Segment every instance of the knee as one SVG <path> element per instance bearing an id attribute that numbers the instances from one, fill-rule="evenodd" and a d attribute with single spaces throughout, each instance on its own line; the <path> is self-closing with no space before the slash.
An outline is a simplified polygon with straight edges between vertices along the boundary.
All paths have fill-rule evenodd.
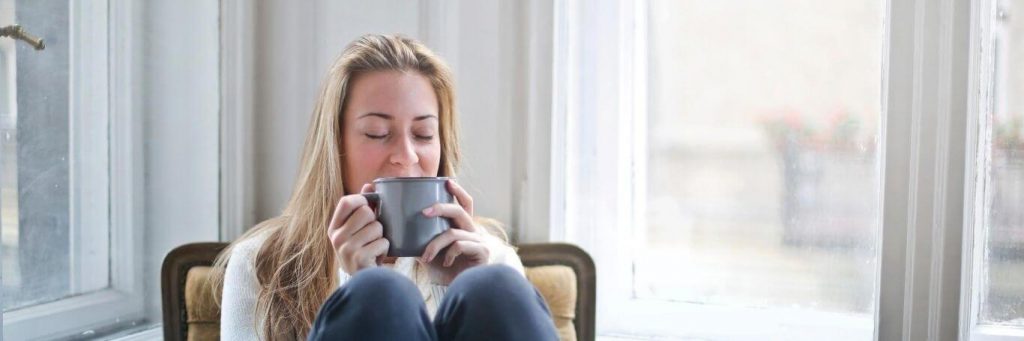
<path id="1" fill-rule="evenodd" d="M 483 326 L 496 330 L 512 333 L 525 332 L 529 330 L 538 331 L 550 330 L 552 336 L 554 331 L 550 316 L 550 312 L 543 298 L 530 282 L 519 272 L 505 265 L 492 265 L 468 270 L 459 275 L 452 283 L 438 311 L 441 321 L 465 319 L 472 320 Z M 529 337 L 513 339 L 552 339 L 549 337 Z"/>
<path id="2" fill-rule="evenodd" d="M 492 265 L 480 266 L 471 268 L 462 273 L 458 278 L 470 281 L 494 282 L 497 281 L 506 282 L 524 280 L 523 276 L 517 271 L 510 266 L 499 264 Z"/>
<path id="3" fill-rule="evenodd" d="M 419 291 L 412 282 L 394 271 L 383 268 L 373 268 L 359 271 L 335 293 L 337 294 L 348 295 L 361 300 L 365 300 L 371 302 L 380 302 L 385 299 L 398 297 L 411 299 L 420 297 Z"/>
<path id="4" fill-rule="evenodd" d="M 506 299 L 519 300 L 533 295 L 534 291 L 532 285 L 526 280 L 524 276 L 514 269 L 506 265 L 489 265 L 472 268 L 459 275 L 448 290 L 458 292 L 465 296 L 472 297 L 476 300 L 481 300 L 485 301 Z"/>
<path id="5" fill-rule="evenodd" d="M 418 289 L 410 280 L 389 269 L 374 268 L 359 271 L 329 297 L 318 313 L 311 332 L 309 340 L 347 339 L 429 339 L 429 318 L 425 313 L 423 299 Z M 409 328 L 414 322 L 417 327 L 417 338 L 408 337 Z"/>

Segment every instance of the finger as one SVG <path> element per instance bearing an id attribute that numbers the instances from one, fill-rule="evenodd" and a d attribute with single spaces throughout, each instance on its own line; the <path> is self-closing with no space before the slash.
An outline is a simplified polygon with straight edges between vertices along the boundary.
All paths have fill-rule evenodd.
<path id="1" fill-rule="evenodd" d="M 387 239 L 380 238 L 361 248 L 356 252 L 357 260 L 361 265 L 366 266 L 375 265 L 379 257 L 386 255 L 389 247 L 389 243 Z"/>
<path id="2" fill-rule="evenodd" d="M 453 243 L 451 247 L 449 247 L 445 255 L 445 259 L 443 263 L 443 267 L 450 267 L 459 256 L 471 257 L 473 259 L 486 259 L 487 250 L 482 243 L 469 241 L 460 240 Z"/>
<path id="3" fill-rule="evenodd" d="M 367 245 L 383 237 L 383 229 L 381 224 L 377 221 L 373 221 L 360 229 L 359 231 L 352 235 L 348 242 L 360 247 Z"/>
<path id="4" fill-rule="evenodd" d="M 360 195 L 348 195 L 341 198 L 335 209 L 330 223 L 328 226 L 328 230 L 339 228 L 343 222 L 347 220 L 353 212 L 361 206 L 367 205 L 366 199 Z"/>
<path id="5" fill-rule="evenodd" d="M 356 210 L 338 229 L 342 231 L 344 238 L 349 238 L 371 223 L 372 222 L 376 221 L 376 215 L 370 207 L 366 205 L 363 205 Z"/>
<path id="6" fill-rule="evenodd" d="M 466 240 L 480 242 L 480 237 L 473 233 L 467 231 L 456 229 L 450 229 L 436 237 L 428 244 L 421 259 L 425 262 L 433 261 L 437 254 L 454 242 L 460 240 Z"/>
<path id="7" fill-rule="evenodd" d="M 421 212 L 428 217 L 436 217 L 440 216 L 452 219 L 455 226 L 457 228 L 476 233 L 477 229 L 473 223 L 472 218 L 466 210 L 461 206 L 454 204 L 436 203 Z"/>
<path id="8" fill-rule="evenodd" d="M 473 199 L 466 190 L 456 183 L 452 178 L 447 181 L 447 188 L 453 195 L 456 199 L 459 205 L 461 205 L 467 213 L 471 216 L 473 215 Z"/>
<path id="9" fill-rule="evenodd" d="M 361 194 L 366 193 L 371 193 L 375 192 L 375 185 L 371 182 L 372 183 L 367 183 L 363 185 L 360 191 Z"/>
<path id="10" fill-rule="evenodd" d="M 329 229 L 328 232 L 330 241 L 334 250 L 338 251 L 343 244 L 345 240 L 344 236 L 341 229 Z"/>

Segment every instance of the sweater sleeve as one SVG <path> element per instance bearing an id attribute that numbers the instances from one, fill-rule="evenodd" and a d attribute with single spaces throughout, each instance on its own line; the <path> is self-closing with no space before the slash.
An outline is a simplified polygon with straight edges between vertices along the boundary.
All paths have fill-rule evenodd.
<path id="1" fill-rule="evenodd" d="M 239 244 L 233 249 L 226 269 L 223 287 L 220 330 L 221 339 L 226 341 L 241 340 L 259 340 L 257 332 L 260 328 L 256 319 L 255 310 L 259 286 L 254 269 L 254 259 L 262 240 L 258 238 L 253 238 Z"/>

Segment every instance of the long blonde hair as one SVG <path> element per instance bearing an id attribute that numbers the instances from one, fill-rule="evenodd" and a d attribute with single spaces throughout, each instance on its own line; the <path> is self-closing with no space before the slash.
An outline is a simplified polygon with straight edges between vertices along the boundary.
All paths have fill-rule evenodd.
<path id="1" fill-rule="evenodd" d="M 327 237 L 326 230 L 336 204 L 345 193 L 343 182 L 342 118 L 351 80 L 360 74 L 378 71 L 393 71 L 416 72 L 429 80 L 437 97 L 441 154 L 438 176 L 454 176 L 460 158 L 456 126 L 455 97 L 452 75 L 444 62 L 421 43 L 404 37 L 387 35 L 365 35 L 352 42 L 334 62 L 322 84 L 302 152 L 300 167 L 294 190 L 282 215 L 263 222 L 248 231 L 218 256 L 211 281 L 216 293 L 222 291 L 224 273 L 232 247 L 258 234 L 268 233 L 255 258 L 254 269 L 260 286 L 256 308 L 256 321 L 262 321 L 262 337 L 266 339 L 305 339 L 320 306 L 338 285 L 335 253 Z"/>

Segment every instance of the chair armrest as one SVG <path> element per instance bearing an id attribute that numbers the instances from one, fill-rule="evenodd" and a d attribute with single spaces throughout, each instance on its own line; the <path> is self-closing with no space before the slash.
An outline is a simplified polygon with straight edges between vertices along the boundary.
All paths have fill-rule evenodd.
<path id="1" fill-rule="evenodd" d="M 182 245 L 170 251 L 165 258 L 161 268 L 162 304 L 164 328 L 164 340 L 186 340 L 187 332 L 187 314 L 185 302 L 185 285 L 189 269 L 196 266 L 211 266 L 219 253 L 229 244 L 225 243 L 211 242 L 207 243 L 195 243 Z"/>

